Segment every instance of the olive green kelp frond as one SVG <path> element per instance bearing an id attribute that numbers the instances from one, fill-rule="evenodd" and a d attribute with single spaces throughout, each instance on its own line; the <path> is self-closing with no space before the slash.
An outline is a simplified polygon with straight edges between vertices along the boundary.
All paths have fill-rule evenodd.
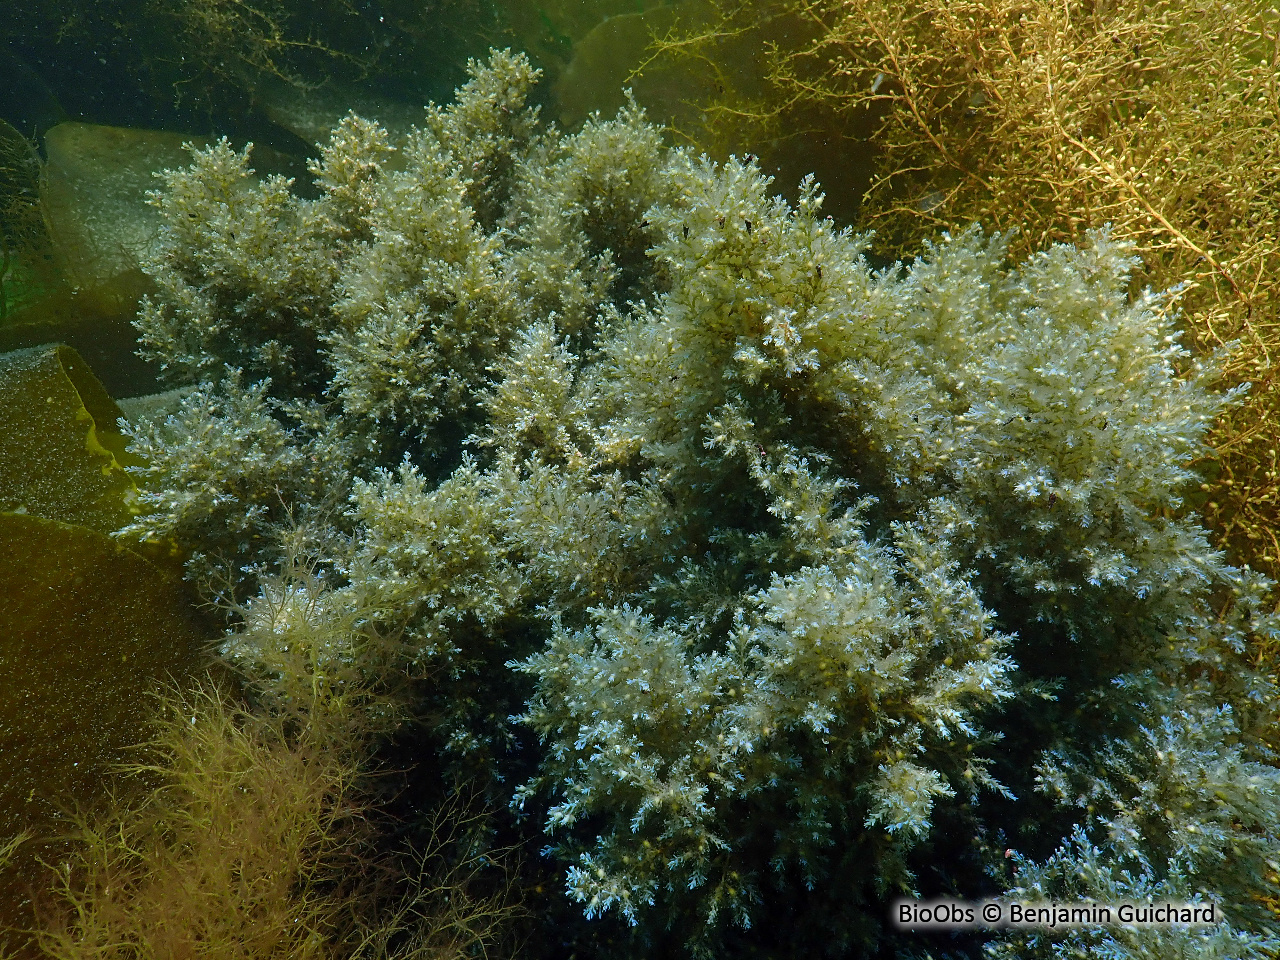
<path id="1" fill-rule="evenodd" d="M 128 452 L 116 421 L 125 416 L 75 350 L 62 345 L 47 345 L 0 355 L 0 511 L 32 514 L 109 533 L 131 518 L 137 489 L 123 467 L 139 463 Z"/>

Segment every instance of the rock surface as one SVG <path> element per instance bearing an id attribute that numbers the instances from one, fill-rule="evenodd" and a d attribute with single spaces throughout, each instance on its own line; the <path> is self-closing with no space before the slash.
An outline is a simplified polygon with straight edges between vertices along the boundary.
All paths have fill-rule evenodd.
<path id="1" fill-rule="evenodd" d="M 27 829 L 35 839 L 0 876 L 0 925 L 21 921 L 21 888 L 38 877 L 37 856 L 50 857 L 53 839 L 67 828 L 66 815 L 101 802 L 112 766 L 137 759 L 132 747 L 148 738 L 149 695 L 199 669 L 207 632 L 194 616 L 181 580 L 99 532 L 34 516 L 0 513 L 0 690 L 0 836 L 7 838 Z"/>
<path id="2" fill-rule="evenodd" d="M 146 203 L 146 193 L 159 186 L 154 174 L 161 169 L 186 165 L 190 159 L 182 144 L 188 140 L 204 147 L 208 141 L 177 133 L 68 122 L 54 127 L 44 137 L 47 154 L 44 201 L 50 228 L 68 281 L 81 290 L 91 289 L 126 273 L 138 271 L 144 257 L 155 251 L 160 222 L 159 213 Z"/>

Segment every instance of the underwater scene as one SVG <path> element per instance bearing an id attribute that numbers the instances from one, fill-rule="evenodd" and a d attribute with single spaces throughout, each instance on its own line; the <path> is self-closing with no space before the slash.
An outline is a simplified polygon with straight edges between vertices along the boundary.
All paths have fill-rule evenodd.
<path id="1" fill-rule="evenodd" d="M 0 7 L 0 958 L 649 960 L 655 958 L 1263 960 L 1280 954 L 1280 12 L 1256 0 L 12 0 Z"/>

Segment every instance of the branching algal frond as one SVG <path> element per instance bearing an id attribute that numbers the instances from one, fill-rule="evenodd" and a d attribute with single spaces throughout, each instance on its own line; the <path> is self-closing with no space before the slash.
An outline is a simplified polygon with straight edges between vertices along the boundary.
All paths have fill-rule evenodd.
<path id="1" fill-rule="evenodd" d="M 752 29 L 777 39 L 765 57 L 771 95 L 749 109 L 763 131 L 798 126 L 791 118 L 817 109 L 835 118 L 879 117 L 871 138 L 879 154 L 879 170 L 862 208 L 891 257 L 911 256 L 918 241 L 950 225 L 977 222 L 999 229 L 1018 228 L 1014 252 L 1020 256 L 1109 223 L 1115 237 L 1132 242 L 1146 263 L 1141 280 L 1160 290 L 1182 284 L 1188 343 L 1203 357 L 1236 340 L 1241 345 L 1220 373 L 1228 383 L 1254 382 L 1248 402 L 1223 412 L 1211 439 L 1221 458 L 1194 501 L 1221 539 L 1240 559 L 1274 575 L 1280 564 L 1280 450 L 1275 369 L 1279 251 L 1276 187 L 1280 102 L 1277 20 L 1266 3 L 1051 3 L 1034 0 L 969 0 L 959 3 L 834 0 L 749 0 L 739 4 L 715 4 L 720 19 L 687 35 L 657 43 L 658 55 L 687 56 L 713 51 L 726 35 Z"/>
<path id="2" fill-rule="evenodd" d="M 541 125 L 527 98 L 535 74 L 523 58 L 501 52 L 398 148 L 375 125 L 348 117 L 314 167 L 321 195 L 305 201 L 281 182 L 251 183 L 243 157 L 218 145 L 166 179 L 167 255 L 154 268 L 161 292 L 140 322 L 158 356 L 223 376 L 200 387 L 170 421 L 134 427 L 150 480 L 133 534 L 174 537 L 192 550 L 237 560 L 240 624 L 223 649 L 249 673 L 266 710 L 341 741 L 398 728 L 429 769 L 479 783 L 491 802 L 516 787 L 514 831 L 559 858 L 567 892 L 591 919 L 613 911 L 634 926 L 638 952 L 672 936 L 705 955 L 734 955 L 749 934 L 848 956 L 883 948 L 888 899 L 908 891 L 984 895 L 995 876 L 1015 887 L 1082 854 L 1138 889 L 1262 903 L 1276 862 L 1280 809 L 1267 800 L 1277 769 L 1264 737 L 1276 687 L 1248 662 L 1248 645 L 1277 633 L 1261 577 L 1229 567 L 1182 509 L 1214 419 L 1239 406 L 1239 392 L 1214 393 L 1221 357 L 1190 363 L 1165 294 L 1131 293 L 1137 249 L 1122 224 L 1023 256 L 1016 236 L 968 229 L 927 244 L 907 268 L 872 269 L 862 255 L 869 242 L 821 217 L 818 184 L 807 178 L 790 206 L 751 160 L 720 164 L 667 148 L 634 104 L 569 136 Z M 276 536 L 280 525 L 322 516 L 336 531 L 320 566 Z M 1218 939 L 1251 944 L 1265 940 L 1265 913 L 1242 906 Z M 1010 877 L 1001 836 L 1044 837 L 1040 849 Z M 307 347 L 310 364 L 290 367 L 288 350 Z M 1151 956 L 1137 941 L 1116 956 Z"/>

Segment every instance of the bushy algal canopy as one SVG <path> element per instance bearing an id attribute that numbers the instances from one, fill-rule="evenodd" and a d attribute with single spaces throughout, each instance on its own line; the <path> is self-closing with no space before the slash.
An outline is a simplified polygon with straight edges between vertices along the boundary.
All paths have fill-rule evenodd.
<path id="1" fill-rule="evenodd" d="M 165 250 L 150 267 L 160 290 L 138 319 L 144 347 L 178 382 L 199 383 L 173 417 L 132 427 L 135 449 L 147 457 L 145 511 L 124 536 L 174 539 L 190 551 L 192 576 L 229 594 L 246 615 L 232 627 L 224 652 L 285 700 L 300 669 L 376 686 L 397 670 L 425 678 L 407 708 L 421 730 L 418 759 L 448 776 L 480 778 L 508 812 L 497 817 L 552 859 L 587 931 L 618 918 L 639 955 L 674 940 L 707 955 L 812 949 L 836 955 L 933 946 L 889 924 L 889 903 L 903 894 L 1072 900 L 1213 900 L 1226 918 L 1217 928 L 985 933 L 969 944 L 997 956 L 1260 957 L 1278 946 L 1266 897 L 1277 872 L 1280 775 L 1264 736 L 1276 691 L 1242 656 L 1249 635 L 1276 631 L 1259 576 L 1227 566 L 1181 507 L 1207 426 L 1236 396 L 1211 393 L 1212 366 L 1192 363 L 1178 344 L 1172 295 L 1130 290 L 1131 253 L 1105 232 L 1008 264 L 1005 237 L 972 228 L 925 246 L 913 263 L 873 270 L 862 256 L 868 240 L 823 219 L 815 183 L 790 207 L 750 161 L 719 164 L 668 147 L 634 104 L 571 135 L 543 125 L 526 100 L 537 74 L 523 57 L 495 52 L 447 108 L 433 107 L 402 144 L 355 115 L 344 119 L 312 168 L 317 191 L 303 198 L 286 179 L 255 179 L 247 156 L 219 143 L 164 177 Z M 309 550 L 306 587 L 283 593 L 273 567 Z M 397 660 L 377 641 L 391 623 L 403 638 Z M 305 668 L 282 652 L 314 644 Z"/>

